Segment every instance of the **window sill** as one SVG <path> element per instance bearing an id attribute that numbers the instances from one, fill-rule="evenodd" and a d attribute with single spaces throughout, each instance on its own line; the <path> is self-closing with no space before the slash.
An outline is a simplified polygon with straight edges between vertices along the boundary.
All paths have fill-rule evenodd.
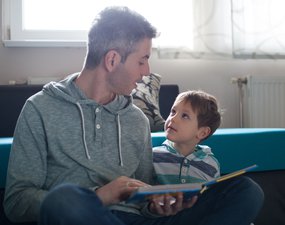
<path id="1" fill-rule="evenodd" d="M 70 48 L 77 47 L 86 47 L 86 41 L 68 41 L 70 40 L 65 41 L 59 40 L 60 41 L 42 40 L 3 40 L 3 43 L 5 47 L 72 47 Z"/>

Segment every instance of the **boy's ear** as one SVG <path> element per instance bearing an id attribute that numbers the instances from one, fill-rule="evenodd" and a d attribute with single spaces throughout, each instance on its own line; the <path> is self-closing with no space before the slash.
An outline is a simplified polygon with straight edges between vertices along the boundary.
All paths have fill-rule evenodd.
<path id="1" fill-rule="evenodd" d="M 110 72 L 112 72 L 115 67 L 121 62 L 121 58 L 120 54 L 116 51 L 115 50 L 112 50 L 108 51 L 104 58 L 105 62 L 105 65 L 106 69 Z"/>
<path id="2" fill-rule="evenodd" d="M 201 127 L 199 128 L 198 137 L 201 141 L 202 140 L 209 136 L 209 135 L 211 132 L 211 131 L 210 127 L 206 126 L 205 127 Z"/>

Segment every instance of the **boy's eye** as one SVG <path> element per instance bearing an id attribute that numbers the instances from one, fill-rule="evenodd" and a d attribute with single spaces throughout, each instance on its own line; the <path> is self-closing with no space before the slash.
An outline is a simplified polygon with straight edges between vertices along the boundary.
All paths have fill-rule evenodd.
<path id="1" fill-rule="evenodd" d="M 183 113 L 182 116 L 182 118 L 186 119 L 190 119 L 190 116 L 187 114 Z"/>
<path id="2" fill-rule="evenodd" d="M 144 62 L 139 62 L 139 65 L 144 65 Z"/>
<path id="3" fill-rule="evenodd" d="M 173 109 L 171 109 L 170 114 L 171 115 L 175 115 L 176 111 Z"/>

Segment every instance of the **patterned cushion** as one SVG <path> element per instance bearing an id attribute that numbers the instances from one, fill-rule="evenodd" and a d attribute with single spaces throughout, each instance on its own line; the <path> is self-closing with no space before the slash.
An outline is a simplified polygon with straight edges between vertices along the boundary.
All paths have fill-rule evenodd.
<path id="1" fill-rule="evenodd" d="M 137 87 L 132 93 L 134 101 L 134 104 L 140 108 L 145 114 L 149 120 L 151 131 L 151 132 L 162 131 L 164 130 L 164 125 L 165 121 L 162 117 L 160 113 L 159 104 L 159 93 L 161 76 L 158 74 L 152 73 L 148 76 L 144 76 L 142 80 L 138 85 Z"/>

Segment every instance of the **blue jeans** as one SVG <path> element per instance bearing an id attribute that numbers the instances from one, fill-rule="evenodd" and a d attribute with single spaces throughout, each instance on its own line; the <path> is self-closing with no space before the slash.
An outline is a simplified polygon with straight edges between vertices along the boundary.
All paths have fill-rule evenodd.
<path id="1" fill-rule="evenodd" d="M 201 195 L 196 203 L 192 208 L 186 209 L 173 216 L 154 218 L 148 218 L 136 214 L 119 211 L 111 211 L 106 207 L 104 207 L 99 199 L 94 192 L 74 185 L 64 184 L 50 191 L 42 203 L 39 224 L 42 225 L 118 225 L 195 225 L 248 225 L 253 222 L 263 204 L 264 194 L 260 187 L 253 181 L 247 177 L 240 176 L 214 185 L 208 190 Z"/>

